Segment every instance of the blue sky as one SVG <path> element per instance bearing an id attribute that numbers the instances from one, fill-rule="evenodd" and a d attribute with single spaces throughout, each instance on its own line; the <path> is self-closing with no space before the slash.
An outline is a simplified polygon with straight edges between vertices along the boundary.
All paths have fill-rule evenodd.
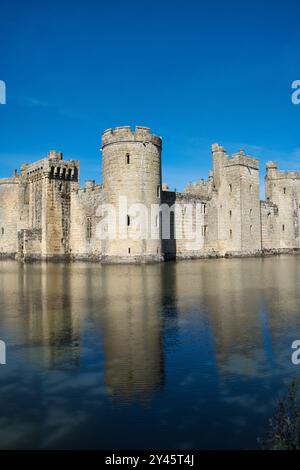
<path id="1" fill-rule="evenodd" d="M 300 3 L 296 1 L 213 1 L 188 0 L 90 1 L 13 1 L 1 2 L 0 53 L 0 78 L 7 84 L 7 105 L 0 105 L 0 176 L 7 176 L 23 162 L 29 162 L 42 157 L 51 149 L 63 151 L 65 158 L 80 159 L 82 180 L 88 178 L 101 180 L 100 133 L 107 128 L 122 125 L 146 125 L 163 138 L 163 181 L 180 191 L 187 182 L 205 178 L 211 166 L 211 144 L 218 141 L 231 153 L 243 148 L 252 155 L 260 158 L 262 179 L 267 159 L 276 159 L 283 169 L 300 169 L 300 107 L 291 103 L 291 83 L 300 77 L 300 30 L 299 25 Z"/>

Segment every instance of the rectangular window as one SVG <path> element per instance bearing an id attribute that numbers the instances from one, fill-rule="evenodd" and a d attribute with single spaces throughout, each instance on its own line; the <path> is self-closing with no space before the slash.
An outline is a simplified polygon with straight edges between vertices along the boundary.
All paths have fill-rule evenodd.
<path id="1" fill-rule="evenodd" d="M 232 216 L 232 211 L 230 209 L 229 214 L 230 219 Z"/>
<path id="2" fill-rule="evenodd" d="M 130 226 L 130 217 L 131 216 L 127 215 L 127 226 Z"/>
<path id="3" fill-rule="evenodd" d="M 282 230 L 284 233 L 285 229 L 285 225 L 282 225 Z"/>
<path id="4" fill-rule="evenodd" d="M 229 191 L 232 192 L 232 184 L 229 184 Z"/>
<path id="5" fill-rule="evenodd" d="M 87 217 L 87 240 L 90 240 L 92 236 L 92 224 L 91 217 Z"/>
<path id="6" fill-rule="evenodd" d="M 128 154 L 126 154 L 126 164 L 128 164 L 129 166 L 130 162 L 130 155 Z"/>
<path id="7" fill-rule="evenodd" d="M 131 248 L 128 248 L 128 254 L 132 253 L 131 252 Z"/>

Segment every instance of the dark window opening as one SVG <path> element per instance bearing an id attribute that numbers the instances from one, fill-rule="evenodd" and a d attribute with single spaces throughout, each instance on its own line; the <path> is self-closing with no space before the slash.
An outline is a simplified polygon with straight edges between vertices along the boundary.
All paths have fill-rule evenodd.
<path id="1" fill-rule="evenodd" d="M 127 152 L 126 157 L 126 164 L 130 164 L 130 156 Z"/>
<path id="2" fill-rule="evenodd" d="M 87 217 L 87 238 L 89 241 L 92 237 L 92 222 L 91 217 Z"/>
<path id="3" fill-rule="evenodd" d="M 232 238 L 232 229 L 230 229 L 230 233 L 228 234 L 230 234 L 230 238 Z"/>
<path id="4" fill-rule="evenodd" d="M 78 180 L 78 168 L 76 167 L 75 166 L 73 176 L 73 180 L 76 181 Z"/>
<path id="5" fill-rule="evenodd" d="M 127 215 L 127 226 L 130 226 L 130 217 L 131 216 Z"/>
<path id="6" fill-rule="evenodd" d="M 282 225 L 282 230 L 284 233 L 285 229 L 285 225 Z"/>
<path id="7" fill-rule="evenodd" d="M 131 248 L 128 248 L 128 254 L 132 253 L 131 252 Z"/>

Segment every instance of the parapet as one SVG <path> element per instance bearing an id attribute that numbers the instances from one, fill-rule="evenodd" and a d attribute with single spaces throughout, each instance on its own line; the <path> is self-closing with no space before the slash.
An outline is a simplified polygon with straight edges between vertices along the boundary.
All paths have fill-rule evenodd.
<path id="1" fill-rule="evenodd" d="M 107 145 L 122 142 L 141 142 L 146 144 L 151 143 L 157 146 L 162 147 L 162 138 L 152 134 L 150 128 L 141 126 L 136 126 L 134 130 L 132 130 L 131 126 L 122 126 L 120 127 L 110 128 L 103 132 L 102 137 L 102 148 Z"/>
<path id="2" fill-rule="evenodd" d="M 277 171 L 278 166 L 277 162 L 272 161 L 268 161 L 266 164 L 266 168 L 269 169 L 276 169 Z"/>
<path id="3" fill-rule="evenodd" d="M 85 180 L 84 187 L 86 189 L 93 189 L 95 186 L 95 180 Z"/>
<path id="4" fill-rule="evenodd" d="M 225 147 L 223 147 L 217 143 L 213 143 L 215 144 L 212 144 L 212 151 L 213 153 L 218 152 L 226 153 L 225 149 L 223 148 Z"/>
<path id="5" fill-rule="evenodd" d="M 50 150 L 48 153 L 48 157 L 49 159 L 62 160 L 63 158 L 63 153 L 61 152 L 56 152 L 56 150 Z"/>
<path id="6" fill-rule="evenodd" d="M 266 169 L 267 171 L 266 178 L 271 179 L 292 179 L 290 180 L 300 179 L 300 171 L 295 171 L 291 170 L 287 171 L 278 171 L 278 167 L 277 162 L 268 161 L 266 164 Z"/>
<path id="7" fill-rule="evenodd" d="M 214 154 L 215 153 L 222 154 L 223 161 L 223 165 L 225 166 L 240 165 L 246 166 L 255 169 L 259 170 L 259 163 L 258 159 L 252 157 L 245 154 L 245 150 L 241 149 L 230 157 L 222 146 L 217 143 L 213 143 L 215 144 L 212 144 L 212 153 Z"/>
<path id="8" fill-rule="evenodd" d="M 259 160 L 250 156 L 246 155 L 244 150 L 242 149 L 238 152 L 234 154 L 233 154 L 231 159 L 229 160 L 229 164 L 236 164 L 246 166 L 255 169 L 259 170 Z"/>
<path id="9" fill-rule="evenodd" d="M 5 178 L 0 178 L 0 185 L 4 185 L 19 184 L 20 180 L 19 175 L 14 176 Z"/>
<path id="10" fill-rule="evenodd" d="M 47 157 L 29 164 L 22 164 L 21 169 L 21 173 L 22 177 L 40 177 L 43 175 L 48 175 L 52 179 L 64 179 L 77 181 L 79 176 L 79 172 L 80 162 L 77 160 L 62 160 L 63 155 L 61 152 L 57 152 L 53 150 L 47 153 Z"/>
<path id="11" fill-rule="evenodd" d="M 210 197 L 213 190 L 213 182 L 212 178 L 207 179 L 209 180 L 200 179 L 200 181 L 198 182 L 192 182 L 188 183 L 185 187 L 183 193 L 186 194 L 196 195 L 200 197 Z"/>

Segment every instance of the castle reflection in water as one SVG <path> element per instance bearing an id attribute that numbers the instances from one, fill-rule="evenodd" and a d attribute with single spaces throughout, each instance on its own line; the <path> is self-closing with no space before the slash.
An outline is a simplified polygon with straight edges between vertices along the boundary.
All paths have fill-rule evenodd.
<path id="1" fill-rule="evenodd" d="M 44 369 L 65 370 L 80 369 L 83 358 L 83 333 L 86 323 L 93 324 L 94 345 L 104 357 L 103 375 L 107 394 L 116 397 L 131 399 L 151 397 L 154 392 L 164 388 L 166 369 L 164 340 L 167 348 L 177 348 L 184 339 L 181 332 L 187 322 L 193 322 L 195 334 L 202 329 L 206 329 L 205 347 L 210 355 L 220 381 L 223 374 L 234 373 L 245 375 L 258 374 L 261 361 L 272 361 L 283 335 L 285 326 L 290 335 L 299 325 L 299 298 L 293 294 L 300 281 L 300 271 L 297 257 L 279 257 L 266 259 L 228 260 L 184 262 L 142 266 L 103 266 L 88 264 L 45 264 L 19 265 L 13 262 L 5 262 L 0 265 L 0 327 L 7 337 L 7 342 L 17 347 L 21 345 L 26 353 L 26 362 L 34 362 Z"/>

